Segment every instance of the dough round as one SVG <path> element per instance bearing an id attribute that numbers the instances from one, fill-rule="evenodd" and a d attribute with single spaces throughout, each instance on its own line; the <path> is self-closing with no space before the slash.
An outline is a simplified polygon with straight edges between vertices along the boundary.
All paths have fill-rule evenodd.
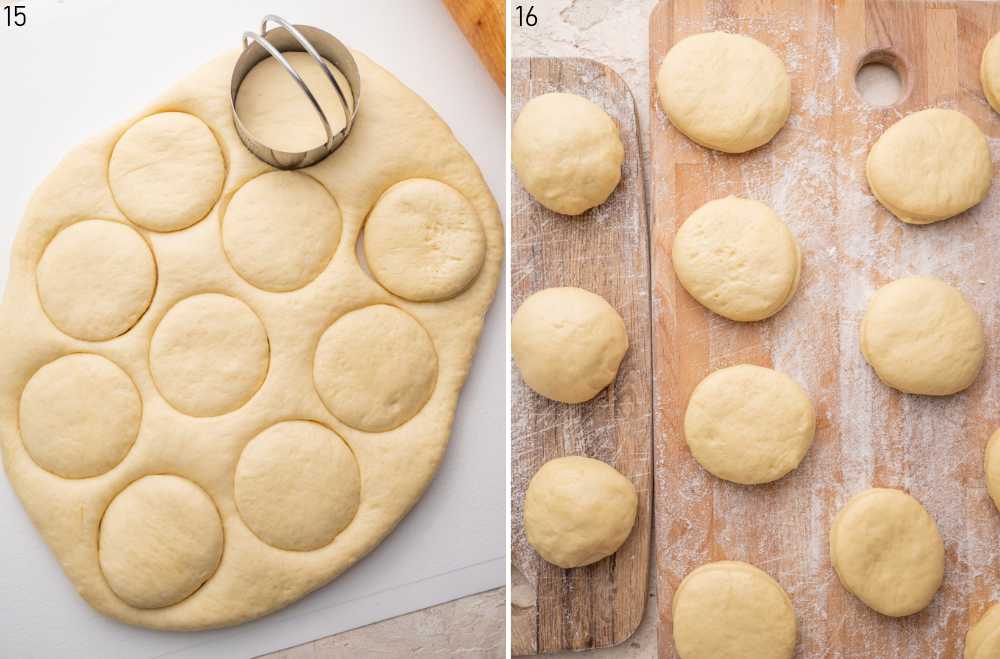
<path id="1" fill-rule="evenodd" d="M 1000 32 L 991 38 L 984 49 L 981 62 L 980 73 L 980 78 L 985 96 L 991 106 L 995 111 L 1000 112 L 1000 64 Z"/>
<path id="2" fill-rule="evenodd" d="M 129 485 L 112 500 L 100 522 L 99 545 L 99 563 L 108 585 L 115 594 L 129 605 L 143 610 L 169 606 L 185 599 L 193 593 L 214 574 L 220 562 L 224 541 L 222 523 L 213 501 L 200 487 L 188 480 L 174 475 L 153 475 L 140 478 Z"/>
<path id="3" fill-rule="evenodd" d="M 272 291 L 290 291 L 301 287 L 313 280 L 327 265 L 335 253 L 341 234 L 341 213 L 335 201 L 321 184 L 306 174 L 288 171 L 273 171 L 251 180 L 238 190 L 227 207 L 222 225 L 223 246 L 235 270 L 245 279 L 256 287 Z"/>
<path id="4" fill-rule="evenodd" d="M 719 478 L 742 484 L 767 483 L 780 478 L 797 467 L 812 444 L 815 430 L 815 415 L 812 404 L 801 387 L 785 374 L 759 366 L 744 364 L 716 370 L 700 382 L 691 395 L 684 418 L 685 437 L 692 454 L 702 467 Z"/>
<path id="5" fill-rule="evenodd" d="M 623 318 L 602 297 L 580 288 L 562 287 L 545 289 L 530 296 L 519 307 L 511 322 L 511 347 L 513 359 L 520 370 L 525 383 L 534 391 L 547 398 L 566 403 L 581 403 L 591 399 L 613 382 L 628 347 L 628 339 Z"/>
<path id="6" fill-rule="evenodd" d="M 984 199 L 990 187 L 993 171 L 990 152 L 985 136 L 973 121 L 959 111 L 933 108 L 910 114 L 889 127 L 871 148 L 867 159 L 866 172 L 870 189 L 879 202 L 903 222 L 914 224 L 927 224 L 950 218 L 974 206 Z"/>
<path id="7" fill-rule="evenodd" d="M 689 36 L 676 43 L 667 54 L 660 66 L 656 81 L 660 105 L 674 126 L 681 132 L 700 145 L 728 153 L 742 153 L 768 143 L 785 123 L 791 109 L 791 89 L 788 75 L 783 63 L 769 47 L 750 37 L 722 32 L 712 32 Z"/>
<path id="8" fill-rule="evenodd" d="M 235 483 L 235 500 L 241 516 L 251 530 L 263 541 L 278 548 L 295 551 L 311 551 L 327 545 L 351 522 L 360 504 L 361 485 L 359 469 L 353 453 L 338 435 L 318 423 L 298 420 L 275 424 L 252 439 L 244 449 L 236 468 Z"/>
<path id="9" fill-rule="evenodd" d="M 783 588 L 765 572 L 749 564 L 735 561 L 722 561 L 705 564 L 689 573 L 675 591 L 672 608 L 674 642 L 679 656 L 684 659 L 787 659 L 793 657 L 797 636 L 797 626 L 793 606 Z"/>
<path id="10" fill-rule="evenodd" d="M 416 415 L 430 398 L 437 382 L 438 360 L 434 344 L 424 327 L 409 314 L 393 306 L 378 304 L 351 311 L 338 319 L 322 334 L 317 348 L 314 365 L 314 377 L 318 394 L 332 414 L 351 427 L 368 432 L 382 432 L 396 428 Z"/>
<path id="11" fill-rule="evenodd" d="M 638 502 L 636 490 L 631 481 L 605 462 L 581 456 L 568 456 L 547 461 L 533 476 L 526 491 L 523 512 L 525 533 L 528 541 L 543 559 L 562 568 L 574 568 L 594 563 L 616 552 L 629 536 L 635 522 Z"/>
<path id="12" fill-rule="evenodd" d="M 77 353 L 58 358 L 39 369 L 28 382 L 22 393 L 19 406 L 19 424 L 25 449 L 35 462 L 45 470 L 66 478 L 85 478 L 99 475 L 113 468 L 125 457 L 137 437 L 142 411 L 142 403 L 138 391 L 129 376 L 111 361 L 95 354 Z"/>
<path id="13" fill-rule="evenodd" d="M 193 296 L 180 301 L 167 312 L 153 334 L 150 349 L 150 369 L 158 390 L 171 405 L 183 413 L 197 417 L 216 416 L 235 410 L 248 401 L 264 381 L 269 365 L 269 344 L 265 329 L 259 318 L 245 303 L 226 295 L 212 293 Z"/>
<path id="14" fill-rule="evenodd" d="M 774 315 L 788 303 L 797 289 L 801 266 L 801 256 L 797 242 L 785 224 L 770 208 L 761 202 L 731 196 L 706 203 L 689 216 L 677 232 L 673 244 L 672 261 L 680 283 L 697 301 L 715 313 L 735 321 L 758 321 Z"/>
<path id="15" fill-rule="evenodd" d="M 907 493 L 893 489 L 876 488 L 854 495 L 836 516 L 830 535 L 830 546 L 832 563 L 844 587 L 877 612 L 893 617 L 907 616 L 924 609 L 931 601 L 942 582 L 944 567 L 944 547 L 935 522 L 919 502 Z"/>
<path id="16" fill-rule="evenodd" d="M 205 217 L 219 199 L 226 173 L 225 163 L 219 145 L 210 129 L 196 116 L 179 112 L 164 112 L 146 117 L 135 124 L 124 133 L 115 146 L 109 163 L 109 183 L 117 205 L 131 221 L 147 229 L 163 232 L 187 228 Z"/>
<path id="17" fill-rule="evenodd" d="M 469 201 L 454 188 L 434 180 L 415 178 L 397 183 L 383 193 L 366 220 L 364 232 L 364 247 L 367 263 L 374 277 L 391 292 L 404 298 L 416 301 L 435 301 L 453 297 L 465 289 L 479 273 L 485 260 L 486 244 L 482 223 Z"/>
<path id="18" fill-rule="evenodd" d="M 909 277 L 894 281 L 878 289 L 872 298 L 862 321 L 860 336 L 862 354 L 884 383 L 905 393 L 943 396 L 956 393 L 970 386 L 979 372 L 984 359 L 985 347 L 984 333 L 979 317 L 958 290 L 937 279 L 928 277 Z"/>
<path id="19" fill-rule="evenodd" d="M 607 200 L 620 181 L 624 150 L 617 125 L 605 111 L 587 99 L 568 93 L 549 93 L 531 99 L 524 107 L 514 123 L 511 136 L 511 161 L 522 185 L 543 206 L 563 215 L 579 215 Z"/>
<path id="20" fill-rule="evenodd" d="M 992 654 L 976 654 L 989 636 L 996 636 L 1000 626 L 1000 604 L 993 604 L 984 614 L 968 631 L 965 639 L 964 659 L 994 659 L 1000 655 L 1000 651 L 996 651 Z"/>
<path id="21" fill-rule="evenodd" d="M 975 659 L 995 659 L 1000 656 L 1000 628 L 991 631 L 981 642 L 975 655 Z"/>
<path id="22" fill-rule="evenodd" d="M 236 108 L 243 126 L 261 143 L 273 149 L 296 153 L 307 151 L 326 142 L 326 133 L 314 107 L 294 80 L 277 60 L 269 57 L 254 66 L 244 78 L 237 93 Z M 323 70 L 308 53 L 289 51 L 282 54 L 304 80 L 323 110 L 334 134 L 339 133 L 347 123 L 340 98 Z M 333 74 L 351 107 L 353 97 L 348 81 L 337 68 L 324 59 Z"/>
<path id="23" fill-rule="evenodd" d="M 133 229 L 125 224 L 101 220 L 87 220 L 70 225 L 58 233 L 45 249 L 36 270 L 38 296 L 45 314 L 58 329 L 76 338 L 88 341 L 102 341 L 117 337 L 132 328 L 149 306 L 157 284 L 157 270 L 153 255 L 145 240 Z"/>
<path id="24" fill-rule="evenodd" d="M 996 507 L 1000 510 L 1000 429 L 997 429 L 992 436 L 987 445 L 984 462 L 988 492 Z"/>

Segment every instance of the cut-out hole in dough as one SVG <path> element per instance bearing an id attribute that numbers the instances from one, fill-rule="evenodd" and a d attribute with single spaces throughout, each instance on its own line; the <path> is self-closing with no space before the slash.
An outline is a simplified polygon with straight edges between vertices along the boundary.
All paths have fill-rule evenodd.
<path id="1" fill-rule="evenodd" d="M 450 298 L 464 290 L 481 270 L 485 258 L 486 242 L 482 224 L 472 204 L 454 188 L 435 180 L 415 178 L 397 183 L 384 192 L 370 213 L 365 225 L 364 246 L 366 261 L 374 277 L 388 290 L 406 299 L 417 301 L 432 301 Z"/>
<path id="2" fill-rule="evenodd" d="M 869 105 L 875 107 L 890 107 L 902 100 L 907 91 L 906 65 L 896 54 L 885 50 L 878 50 L 869 53 L 861 59 L 855 77 L 855 87 L 860 97 Z"/>
<path id="3" fill-rule="evenodd" d="M 36 277 L 39 300 L 47 316 L 56 327 L 73 337 L 89 341 L 104 341 L 118 336 L 130 330 L 148 308 L 156 288 L 157 270 L 153 254 L 144 239 L 133 228 L 121 223 L 102 220 L 87 220 L 70 225 L 59 232 L 46 248 L 37 266 Z"/>
<path id="4" fill-rule="evenodd" d="M 429 399 L 436 383 L 438 362 L 433 342 L 425 329 L 409 314 L 393 306 L 381 304 L 362 308 L 345 314 L 333 323 L 320 338 L 314 362 L 314 375 L 317 391 L 330 412 L 349 426 L 369 432 L 382 432 L 398 427 L 415 415 Z"/>
<path id="5" fill-rule="evenodd" d="M 315 422 L 297 420 L 275 424 L 254 437 L 245 448 L 236 467 L 235 484 L 235 499 L 240 513 L 249 528 L 264 542 L 281 549 L 297 551 L 311 551 L 327 545 L 350 523 L 358 509 L 361 491 L 360 473 L 353 453 L 341 438 L 331 430 Z"/>
<path id="6" fill-rule="evenodd" d="M 219 145 L 210 129 L 196 116 L 179 112 L 164 112 L 146 117 L 129 128 L 116 143 L 109 164 L 109 183 L 118 206 L 131 221 L 147 229 L 164 232 L 184 229 L 198 222 L 208 214 L 220 196 L 226 173 L 225 162 Z"/>
<path id="7" fill-rule="evenodd" d="M 192 296 L 179 302 L 166 313 L 153 335 L 150 348 L 150 368 L 158 390 L 169 403 L 185 414 L 199 417 L 220 415 L 237 409 L 249 400 L 263 382 L 269 365 L 269 344 L 265 329 L 258 316 L 243 302 L 227 295 L 211 293 Z"/>
<path id="8" fill-rule="evenodd" d="M 137 436 L 142 413 L 141 399 L 131 378 L 115 364 L 101 356 L 82 353 L 67 355 L 45 365 L 29 380 L 22 393 L 19 408 L 19 420 L 22 440 L 29 455 L 43 469 L 66 478 L 83 478 L 97 476 L 113 468 L 125 457 Z"/>
<path id="9" fill-rule="evenodd" d="M 204 490 L 189 480 L 173 475 L 151 475 L 139 479 L 130 484 L 111 501 L 100 523 L 98 562 L 111 590 L 129 605 L 143 609 L 161 608 L 182 601 L 196 591 L 215 573 L 221 558 L 224 541 L 222 524 L 215 504 Z"/>
<path id="10" fill-rule="evenodd" d="M 226 209 L 222 225 L 223 246 L 235 270 L 245 279 L 256 287 L 273 291 L 287 291 L 299 288 L 313 280 L 326 266 L 335 253 L 341 234 L 341 213 L 335 201 L 322 185 L 307 175 L 295 172 L 276 171 L 264 174 L 246 183 L 233 197 Z"/>

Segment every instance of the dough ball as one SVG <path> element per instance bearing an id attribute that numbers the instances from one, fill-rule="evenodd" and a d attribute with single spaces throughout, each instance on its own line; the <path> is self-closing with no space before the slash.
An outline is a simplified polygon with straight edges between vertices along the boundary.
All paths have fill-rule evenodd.
<path id="1" fill-rule="evenodd" d="M 124 371 L 106 358 L 94 354 L 76 353 L 61 357 L 39 369 L 28 382 L 21 395 L 18 420 L 24 447 L 35 462 L 45 470 L 66 478 L 83 478 L 96 476 L 112 469 L 125 457 L 136 439 L 142 414 L 142 402 L 134 383 Z"/>
<path id="2" fill-rule="evenodd" d="M 997 508 L 1000 509 L 1000 428 L 992 436 L 987 445 L 984 463 L 988 490 L 989 494 Z"/>
<path id="3" fill-rule="evenodd" d="M 977 653 L 988 637 L 995 636 L 1000 627 L 1000 604 L 993 604 L 968 631 L 965 640 L 964 659 L 976 659 L 981 656 L 981 659 L 995 659 L 1000 653 L 978 655 Z"/>
<path id="4" fill-rule="evenodd" d="M 620 181 L 624 152 L 617 125 L 606 112 L 587 99 L 568 93 L 549 93 L 531 99 L 524 107 L 514 123 L 511 138 L 511 162 L 523 186 L 539 203 L 553 211 L 566 215 L 578 215 L 606 201 Z"/>
<path id="5" fill-rule="evenodd" d="M 114 593 L 129 605 L 142 609 L 162 608 L 180 602 L 192 594 L 215 573 L 221 558 L 224 541 L 223 528 L 216 506 L 206 492 L 189 480 L 173 475 L 152 475 L 143 477 L 131 483 L 113 499 L 104 514 L 99 527 L 99 563 L 108 585 Z"/>
<path id="6" fill-rule="evenodd" d="M 452 187 L 431 179 L 413 178 L 395 184 L 382 194 L 365 222 L 364 247 L 367 263 L 377 281 L 396 295 L 413 301 L 433 301 L 451 298 L 464 290 L 480 272 L 486 256 L 486 241 L 481 220 L 469 200 Z"/>
<path id="7" fill-rule="evenodd" d="M 815 414 L 811 403 L 803 390 L 789 377 L 772 369 L 746 364 L 717 370 L 701 381 L 692 394 L 684 418 L 685 437 L 692 454 L 702 467 L 719 478 L 742 484 L 756 484 L 770 482 L 780 478 L 797 467 L 812 444 L 815 430 Z"/>
<path id="8" fill-rule="evenodd" d="M 979 372 L 984 359 L 985 345 L 984 333 L 979 317 L 958 290 L 937 279 L 928 277 L 909 277 L 894 281 L 878 290 L 870 301 L 862 322 L 860 336 L 862 354 L 884 383 L 905 393 L 942 396 L 956 393 L 970 386 Z"/>
<path id="9" fill-rule="evenodd" d="M 638 502 L 636 491 L 631 481 L 612 467 L 598 460 L 580 456 L 568 456 L 547 461 L 531 479 L 524 500 L 524 530 L 528 541 L 543 559 L 565 569 L 591 564 L 615 553 L 628 537 L 634 525 Z"/>
<path id="10" fill-rule="evenodd" d="M 958 111 L 934 108 L 912 113 L 889 127 L 871 148 L 867 159 L 866 172 L 870 189 L 879 202 L 903 222 L 914 224 L 927 224 L 950 218 L 974 206 L 984 199 L 990 187 L 993 171 L 990 152 L 985 136 L 972 120 Z"/>
<path id="11" fill-rule="evenodd" d="M 995 111 L 1000 112 L 1000 64 L 1000 32 L 991 38 L 984 49 L 981 61 L 980 78 L 985 96 L 991 106 Z"/>
<path id="12" fill-rule="evenodd" d="M 791 104 L 791 89 L 788 75 L 783 63 L 769 47 L 750 37 L 722 32 L 696 34 L 683 39 L 673 46 L 662 61 L 656 80 L 660 105 L 674 126 L 699 145 L 729 153 L 742 153 L 767 144 L 784 125 L 789 115 Z"/>
<path id="13" fill-rule="evenodd" d="M 784 307 L 795 293 L 800 276 L 801 256 L 797 242 L 785 224 L 770 208 L 761 202 L 731 196 L 706 203 L 689 216 L 676 233 L 672 253 L 672 261 L 680 283 L 697 301 L 715 313 L 735 321 L 757 321 L 771 316 Z"/>
<path id="14" fill-rule="evenodd" d="M 788 659 L 793 656 L 797 637 L 797 625 L 792 603 L 781 586 L 765 572 L 747 563 L 731 561 L 707 563 L 688 574 L 675 591 L 672 606 L 674 640 L 678 655 L 683 659 Z"/>
<path id="15" fill-rule="evenodd" d="M 36 270 L 37 291 L 42 308 L 55 326 L 67 334 L 86 341 L 102 341 L 112 339 L 129 331 L 146 311 L 152 299 L 157 283 L 157 267 L 150 248 L 137 231 L 122 223 L 100 220 L 87 220 L 70 225 L 58 233 L 45 249 Z"/>
<path id="16" fill-rule="evenodd" d="M 974 659 L 997 659 L 1000 655 L 1000 628 L 992 630 L 982 641 L 979 645 Z"/>
<path id="17" fill-rule="evenodd" d="M 581 403 L 589 400 L 614 381 L 628 346 L 628 339 L 623 319 L 602 297 L 579 288 L 563 287 L 545 289 L 527 297 L 511 320 L 511 353 L 526 384 L 534 391 L 547 398 L 566 403 Z"/>
<path id="18" fill-rule="evenodd" d="M 115 145 L 109 164 L 109 183 L 118 206 L 131 221 L 147 229 L 163 232 L 184 229 L 203 219 L 215 204 L 221 193 L 226 173 L 225 163 L 219 145 L 210 129 L 196 116 L 179 112 L 164 112 L 144 118 L 127 130 Z"/>
<path id="19" fill-rule="evenodd" d="M 269 57 L 257 64 L 247 73 L 237 93 L 236 108 L 244 128 L 259 142 L 270 148 L 293 153 L 304 152 L 326 143 L 327 137 L 321 120 L 313 105 L 295 81 L 276 59 Z M 285 58 L 300 75 L 322 108 L 334 134 L 339 133 L 346 124 L 346 117 L 340 97 L 323 70 L 307 52 L 282 52 Z M 349 83 L 336 67 L 324 59 L 344 94 L 350 108 L 354 102 Z"/>
<path id="20" fill-rule="evenodd" d="M 874 488 L 861 493 L 849 500 L 836 517 L 830 535 L 831 560 L 841 582 L 845 588 L 877 612 L 893 617 L 907 616 L 925 609 L 942 583 L 944 567 L 944 547 L 935 522 L 919 502 L 907 493 L 894 489 Z"/>
<path id="21" fill-rule="evenodd" d="M 222 225 L 223 246 L 234 269 L 246 280 L 258 288 L 273 291 L 288 291 L 300 288 L 314 279 L 327 265 L 335 253 L 341 234 L 341 213 L 335 201 L 323 186 L 308 175 L 289 171 L 273 171 L 250 180 L 236 192 L 226 209 Z"/>

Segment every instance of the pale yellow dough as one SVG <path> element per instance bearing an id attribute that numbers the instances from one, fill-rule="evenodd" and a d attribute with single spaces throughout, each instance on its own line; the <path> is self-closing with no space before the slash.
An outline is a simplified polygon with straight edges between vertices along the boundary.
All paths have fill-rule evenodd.
<path id="1" fill-rule="evenodd" d="M 991 38 L 984 49 L 981 60 L 980 73 L 980 80 L 986 99 L 994 110 L 1000 113 L 1000 75 L 1000 40 L 997 33 Z"/>
<path id="2" fill-rule="evenodd" d="M 605 202 L 620 182 L 624 150 L 617 125 L 606 112 L 588 99 L 568 93 L 548 93 L 531 99 L 519 113 L 511 131 L 511 162 L 523 187 L 542 205 L 558 213 L 574 217 Z"/>
<path id="3" fill-rule="evenodd" d="M 613 382 L 628 347 L 628 339 L 623 319 L 601 296 L 579 288 L 560 287 L 541 290 L 528 297 L 520 306 L 511 321 L 511 352 L 525 383 L 534 391 L 547 398 L 566 403 L 581 403 L 591 399 Z"/>
<path id="4" fill-rule="evenodd" d="M 984 463 L 987 486 L 989 494 L 995 505 L 1000 511 L 1000 428 L 994 432 L 987 445 L 984 458 Z"/>
<path id="5" fill-rule="evenodd" d="M 950 218 L 974 206 L 984 199 L 989 190 L 993 171 L 989 147 L 983 133 L 969 117 L 955 110 L 933 108 L 910 114 L 889 127 L 871 148 L 866 164 L 866 172 L 870 189 L 876 198 L 900 220 L 913 224 L 927 224 Z"/>
<path id="6" fill-rule="evenodd" d="M 791 109 L 791 84 L 784 64 L 768 46 L 748 36 L 719 32 L 710 32 L 688 36 L 673 46 L 662 61 L 655 81 L 660 105 L 676 129 L 700 145 L 728 153 L 742 153 L 763 145 L 770 141 L 786 122 Z"/>
<path id="7" fill-rule="evenodd" d="M 957 393 L 970 386 L 981 369 L 985 351 L 984 331 L 978 315 L 958 290 L 937 279 L 929 277 L 906 277 L 892 282 L 878 289 L 870 301 L 862 321 L 860 335 L 862 354 L 884 383 L 905 393 L 941 396 Z"/>
<path id="8" fill-rule="evenodd" d="M 684 435 L 693 455 L 702 467 L 719 478 L 743 484 L 756 484 L 774 481 L 797 467 L 812 444 L 815 430 L 815 415 L 812 404 L 801 387 L 786 375 L 768 368 L 745 364 L 717 370 L 702 380 L 691 395 L 684 418 Z"/>
<path id="9" fill-rule="evenodd" d="M 749 564 L 735 561 L 722 561 L 705 564 L 689 573 L 675 591 L 672 604 L 673 636 L 678 655 L 683 659 L 788 659 L 793 656 L 797 637 L 796 617 L 792 604 L 783 588 L 765 572 Z"/>
<path id="10" fill-rule="evenodd" d="M 1000 604 L 993 604 L 968 631 L 965 640 L 963 659 L 994 659 L 1000 655 L 996 648 L 991 655 L 987 650 L 986 643 L 988 638 L 997 637 L 1000 630 Z"/>
<path id="11" fill-rule="evenodd" d="M 611 466 L 598 460 L 581 456 L 568 456 L 547 461 L 533 476 L 526 491 L 524 503 L 524 530 L 528 541 L 541 557 L 553 564 L 566 569 L 591 564 L 615 553 L 627 539 L 634 525 L 638 502 L 636 490 L 632 482 Z"/>
<path id="12" fill-rule="evenodd" d="M 672 262 L 680 283 L 697 301 L 715 313 L 735 321 L 758 321 L 774 315 L 790 301 L 797 288 L 801 269 L 801 255 L 797 242 L 783 221 L 767 206 L 760 202 L 731 196 L 706 203 L 688 217 L 674 236 Z"/>
<path id="13" fill-rule="evenodd" d="M 99 612 L 129 624 L 160 629 L 195 630 L 238 624 L 280 609 L 336 578 L 378 545 L 418 501 L 444 457 L 460 392 L 501 273 L 504 238 L 498 208 L 476 165 L 438 116 L 421 99 L 362 54 L 356 53 L 365 95 L 351 136 L 332 156 L 303 171 L 277 172 L 251 155 L 235 133 L 229 100 L 231 71 L 239 53 L 232 51 L 190 74 L 142 112 L 71 150 L 33 195 L 13 244 L 11 268 L 0 316 L 4 378 L 0 378 L 0 445 L 9 482 L 76 591 Z M 471 246 L 481 262 L 445 302 L 414 302 L 394 294 L 367 272 L 357 256 L 363 224 L 385 191 L 412 180 L 438 182 L 461 197 Z M 259 115 L 274 135 L 303 136 L 283 122 L 268 123 L 283 112 L 280 96 Z M 412 202 L 433 206 L 439 198 L 418 183 Z"/>
<path id="14" fill-rule="evenodd" d="M 830 534 L 830 547 L 832 563 L 843 586 L 874 610 L 891 617 L 912 615 L 928 606 L 942 583 L 944 570 L 944 547 L 935 522 L 919 502 L 907 493 L 895 489 L 875 488 L 856 495 L 841 509 L 834 521 Z"/>

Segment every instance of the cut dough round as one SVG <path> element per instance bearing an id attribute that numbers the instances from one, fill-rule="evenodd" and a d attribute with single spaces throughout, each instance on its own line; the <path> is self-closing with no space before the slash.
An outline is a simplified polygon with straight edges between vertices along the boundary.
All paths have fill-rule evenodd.
<path id="1" fill-rule="evenodd" d="M 210 129 L 196 116 L 179 112 L 164 112 L 146 117 L 135 124 L 124 133 L 115 146 L 109 164 L 109 183 L 116 202 L 121 210 L 132 222 L 150 230 L 163 232 L 184 229 L 203 219 L 213 207 L 220 196 L 226 173 L 225 163 L 219 145 Z"/>
<path id="2" fill-rule="evenodd" d="M 327 138 L 321 121 L 314 107 L 295 81 L 276 59 L 268 57 L 253 67 L 244 78 L 237 93 L 236 108 L 242 124 L 256 140 L 270 148 L 295 153 L 307 151 L 325 143 Z M 302 78 L 322 108 L 334 134 L 340 132 L 346 124 L 346 118 L 340 98 L 321 67 L 305 52 L 286 51 L 282 54 Z M 349 107 L 353 104 L 353 96 L 347 80 L 337 68 L 324 59 L 344 93 Z"/>
<path id="3" fill-rule="evenodd" d="M 756 484 L 774 481 L 797 467 L 812 444 L 815 430 L 815 415 L 812 404 L 801 387 L 785 374 L 759 366 L 745 364 L 717 370 L 702 380 L 692 393 L 684 418 L 685 437 L 692 454 L 702 467 L 719 478 L 742 484 Z"/>
<path id="4" fill-rule="evenodd" d="M 1000 655 L 1000 628 L 995 628 L 987 635 L 979 645 L 978 649 L 975 655 L 975 659 L 997 659 Z"/>
<path id="5" fill-rule="evenodd" d="M 616 552 L 629 536 L 635 522 L 638 500 L 634 485 L 629 479 L 604 462 L 581 456 L 568 456 L 547 461 L 533 476 L 526 491 L 523 510 L 525 535 L 528 541 L 543 559 L 557 566 L 568 569 L 594 563 Z"/>
<path id="6" fill-rule="evenodd" d="M 569 216 L 579 215 L 607 200 L 620 181 L 624 150 L 617 125 L 605 111 L 587 99 L 568 93 L 549 93 L 531 99 L 524 107 L 514 123 L 511 136 L 511 161 L 522 185 L 539 203 L 555 212 Z"/>
<path id="7" fill-rule="evenodd" d="M 140 609 L 162 608 L 180 602 L 192 594 L 214 574 L 221 558 L 224 541 L 222 523 L 213 501 L 200 487 L 188 480 L 174 475 L 151 475 L 139 479 L 130 484 L 111 501 L 100 523 L 99 552 L 100 567 L 112 591 L 126 603 Z"/>
<path id="8" fill-rule="evenodd" d="M 482 224 L 470 202 L 454 188 L 434 180 L 416 178 L 397 183 L 383 193 L 366 220 L 364 234 L 364 247 L 367 263 L 375 278 L 390 291 L 399 296 L 413 301 L 435 301 L 453 297 L 465 289 L 480 272 L 485 258 L 486 244 Z"/>
<path id="9" fill-rule="evenodd" d="M 996 507 L 1000 510 L 1000 429 L 997 429 L 993 434 L 987 445 L 984 462 L 987 485 L 989 494 Z"/>
<path id="10" fill-rule="evenodd" d="M 360 474 L 353 453 L 338 435 L 318 423 L 307 421 L 286 421 L 272 426 L 252 439 L 245 448 L 237 465 L 235 479 L 235 499 L 241 516 L 251 530 L 263 541 L 278 548 L 295 551 L 311 551 L 329 544 L 352 520 L 359 506 L 361 489 Z"/>
<path id="11" fill-rule="evenodd" d="M 870 189 L 879 202 L 903 222 L 914 224 L 927 224 L 950 218 L 974 206 L 984 199 L 989 190 L 993 171 L 990 152 L 985 136 L 973 121 L 959 111 L 933 108 L 910 114 L 889 127 L 871 148 L 867 159 L 866 172 Z"/>
<path id="12" fill-rule="evenodd" d="M 250 399 L 264 381 L 269 363 L 269 344 L 265 329 L 259 318 L 245 303 L 226 295 L 212 293 L 193 296 L 180 301 L 167 312 L 154 332 L 150 347 L 150 369 L 158 390 L 171 405 L 185 414 L 200 417 L 221 415 L 239 408 Z"/>
<path id="13" fill-rule="evenodd" d="M 919 502 L 907 493 L 894 489 L 876 488 L 854 495 L 836 516 L 830 535 L 831 560 L 840 580 L 845 588 L 877 612 L 893 617 L 907 616 L 924 609 L 931 601 L 942 582 L 944 567 L 944 547 L 935 522 Z"/>
<path id="14" fill-rule="evenodd" d="M 45 249 L 36 270 L 38 297 L 47 316 L 58 329 L 76 338 L 89 341 L 102 341 L 117 337 L 131 329 L 148 308 L 156 288 L 157 271 L 152 252 L 146 242 L 133 228 L 121 223 L 99 220 L 87 220 L 70 225 L 58 233 Z"/>
<path id="15" fill-rule="evenodd" d="M 789 78 L 783 63 L 769 47 L 750 37 L 722 32 L 713 32 L 688 36 L 674 45 L 663 59 L 657 75 L 656 82 L 660 105 L 674 126 L 681 132 L 700 145 L 728 153 L 742 153 L 768 143 L 785 124 L 791 109 L 791 91 Z"/>
<path id="16" fill-rule="evenodd" d="M 905 393 L 942 396 L 956 393 L 970 386 L 979 372 L 984 359 L 985 347 L 984 333 L 979 317 L 958 290 L 937 279 L 928 277 L 909 277 L 894 281 L 878 289 L 870 301 L 861 325 L 860 337 L 862 354 L 884 383 Z"/>
<path id="17" fill-rule="evenodd" d="M 1000 653 L 988 654 L 976 654 L 989 636 L 995 636 L 1000 627 L 1000 604 L 993 604 L 968 631 L 965 640 L 964 659 L 995 659 Z"/>
<path id="18" fill-rule="evenodd" d="M 264 174 L 248 182 L 236 192 L 226 209 L 222 225 L 223 246 L 235 270 L 246 280 L 259 288 L 272 291 L 290 291 L 301 287 L 313 280 L 328 264 L 337 248 L 341 233 L 341 213 L 335 201 L 321 184 L 309 176 L 296 172 L 276 171 Z"/>
<path id="19" fill-rule="evenodd" d="M 672 261 L 680 283 L 697 301 L 715 313 L 735 321 L 758 321 L 774 315 L 788 303 L 796 291 L 801 270 L 801 255 L 797 242 L 785 224 L 770 208 L 761 202 L 731 196 L 706 203 L 689 216 L 677 232 L 673 244 Z"/>
<path id="20" fill-rule="evenodd" d="M 1000 112 L 1000 75 L 1000 40 L 997 33 L 991 38 L 984 49 L 981 61 L 980 78 L 985 97 L 995 111 Z"/>
<path id="21" fill-rule="evenodd" d="M 511 322 L 511 347 L 513 359 L 520 370 L 525 383 L 534 391 L 547 398 L 566 403 L 581 403 L 591 399 L 613 382 L 628 347 L 628 339 L 623 319 L 602 297 L 580 288 L 562 287 L 545 289 L 530 296 L 519 307 Z"/>
<path id="22" fill-rule="evenodd" d="M 689 573 L 675 591 L 672 608 L 674 642 L 679 656 L 684 659 L 787 659 L 793 657 L 797 636 L 797 627 L 794 609 L 784 589 L 766 573 L 750 564 L 734 561 L 722 561 L 705 564 Z"/>
<path id="23" fill-rule="evenodd" d="M 66 478 L 86 478 L 104 473 L 116 466 L 127 454 L 137 436 L 142 412 L 142 404 L 138 391 L 129 376 L 111 361 L 94 354 L 78 353 L 67 355 L 45 365 L 35 373 L 24 388 L 19 405 L 19 423 L 24 447 L 35 462 L 45 470 Z"/>
<path id="24" fill-rule="evenodd" d="M 352 311 L 337 319 L 321 336 L 315 356 L 314 375 L 317 391 L 330 412 L 347 425 L 367 432 L 382 432 L 396 428 L 416 415 L 430 398 L 437 382 L 438 360 L 434 345 L 425 328 L 409 314 L 393 306 L 379 304 Z"/>

